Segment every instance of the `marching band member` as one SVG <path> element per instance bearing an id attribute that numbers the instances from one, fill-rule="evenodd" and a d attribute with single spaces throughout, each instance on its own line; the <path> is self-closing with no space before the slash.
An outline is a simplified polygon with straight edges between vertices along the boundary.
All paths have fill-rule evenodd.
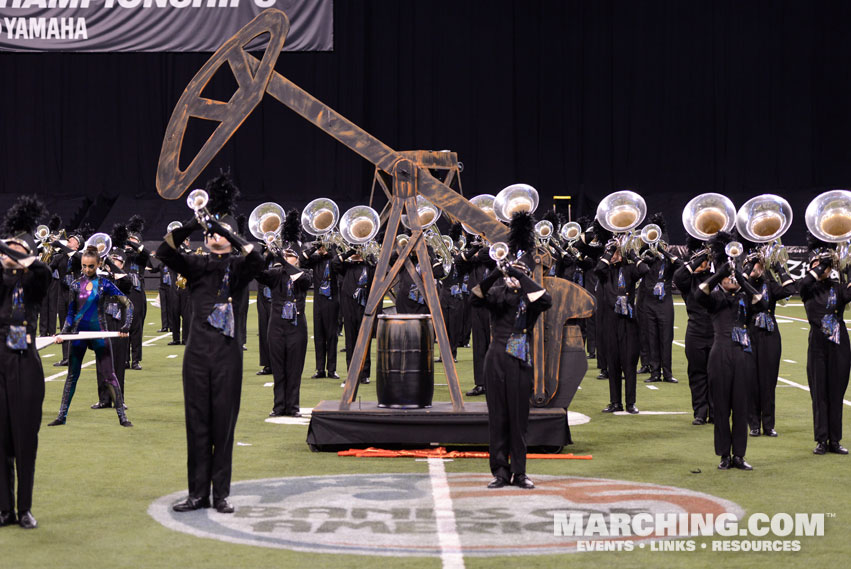
<path id="1" fill-rule="evenodd" d="M 47 293 L 51 277 L 50 271 L 45 264 L 37 260 L 32 235 L 38 217 L 43 211 L 43 205 L 35 199 L 27 196 L 19 198 L 16 204 L 7 212 L 4 224 L 4 233 L 9 239 L 0 242 L 3 275 L 0 284 L 0 335 L 2 339 L 0 350 L 0 527 L 17 523 L 25 529 L 35 529 L 38 524 L 31 512 L 34 486 L 34 475 L 45 388 L 42 363 L 32 340 L 36 334 L 36 319 L 40 304 Z M 15 494 L 17 476 L 17 499 Z"/>
<path id="2" fill-rule="evenodd" d="M 766 271 L 762 260 L 756 258 L 749 261 L 743 271 L 751 283 L 761 294 L 767 305 L 766 310 L 755 309 L 748 326 L 748 330 L 752 341 L 756 372 L 755 381 L 751 383 L 749 423 L 751 436 L 760 436 L 760 425 L 765 436 L 776 437 L 775 422 L 775 393 L 780 364 L 782 348 L 780 331 L 775 318 L 776 303 L 794 294 L 796 288 L 794 279 L 789 275 L 783 263 L 775 262 L 771 271 Z"/>
<path id="3" fill-rule="evenodd" d="M 306 248 L 301 255 L 301 265 L 313 271 L 313 331 L 316 363 L 313 378 L 328 378 L 341 379 L 337 373 L 338 319 L 341 307 L 337 272 L 332 268 L 332 260 L 334 256 L 322 242 Z"/>
<path id="4" fill-rule="evenodd" d="M 130 349 L 126 361 L 130 369 L 141 370 L 142 352 L 142 340 L 144 332 L 144 324 L 147 312 L 147 299 L 145 291 L 145 271 L 150 262 L 151 255 L 142 243 L 142 232 L 146 222 L 140 215 L 133 215 L 127 223 L 128 236 L 125 246 L 127 261 L 126 268 L 132 284 L 129 297 L 134 307 L 134 313 L 130 331 Z"/>
<path id="5" fill-rule="evenodd" d="M 229 501 L 234 435 L 241 395 L 243 350 L 236 336 L 239 314 L 234 311 L 233 297 L 255 277 L 263 267 L 263 259 L 253 245 L 234 233 L 236 222 L 231 214 L 238 191 L 227 174 L 223 174 L 207 183 L 209 216 L 199 213 L 191 220 L 166 235 L 155 254 L 162 262 L 186 278 L 192 306 L 191 330 L 184 353 L 183 379 L 187 443 L 188 497 L 172 507 L 176 512 L 184 512 L 210 507 L 210 492 L 212 484 L 213 505 L 219 513 L 233 513 L 234 509 Z M 205 245 L 210 251 L 210 255 L 188 255 L 179 251 L 179 246 L 196 230 L 205 231 Z M 204 226 L 197 220 L 198 216 L 204 218 Z"/>
<path id="6" fill-rule="evenodd" d="M 725 471 L 731 467 L 743 470 L 753 470 L 744 458 L 747 446 L 748 394 L 755 372 L 752 344 L 747 328 L 748 321 L 755 310 L 764 310 L 768 307 L 761 294 L 752 286 L 738 267 L 731 269 L 724 248 L 731 240 L 730 234 L 720 231 L 709 240 L 716 269 L 716 273 L 698 286 L 697 299 L 712 316 L 714 339 L 708 362 L 708 377 L 714 409 L 714 438 L 715 452 L 721 459 L 718 468 Z"/>
<path id="7" fill-rule="evenodd" d="M 812 453 L 819 455 L 829 452 L 843 455 L 849 452 L 841 445 L 842 431 L 843 398 L 848 385 L 851 371 L 851 346 L 843 316 L 846 306 L 851 300 L 851 283 L 845 284 L 831 278 L 833 260 L 828 250 L 830 245 L 810 236 L 808 246 L 811 252 L 810 268 L 800 282 L 800 292 L 810 326 L 807 359 L 807 374 L 813 412 L 814 440 L 818 443 Z"/>
<path id="8" fill-rule="evenodd" d="M 56 334 L 59 297 L 59 282 L 57 273 L 51 280 L 48 293 L 44 299 L 42 305 L 39 315 L 39 336 L 52 336 Z M 56 252 L 48 239 L 39 246 L 44 248 L 40 260 L 48 266 Z M 53 214 L 47 224 L 51 236 L 58 238 L 62 222 L 61 216 Z"/>
<path id="9" fill-rule="evenodd" d="M 123 248 L 127 238 L 127 227 L 122 224 L 114 224 L 111 236 L 113 246 L 106 258 L 103 265 L 106 275 L 126 297 L 132 288 L 132 282 L 129 276 L 123 271 L 127 258 Z M 113 370 L 117 378 L 126 407 L 125 372 L 125 366 L 114 364 L 126 361 L 129 345 L 129 338 L 120 337 L 104 339 L 110 345 L 113 362 Z M 96 363 L 97 385 L 99 400 L 90 407 L 96 409 L 113 407 L 115 403 L 111 395 L 108 385 L 107 371 Z M 106 306 L 106 314 L 105 323 L 107 331 L 120 331 L 127 317 L 125 304 L 118 302 L 109 302 Z"/>
<path id="10" fill-rule="evenodd" d="M 471 295 L 471 325 L 474 385 L 471 390 L 466 392 L 466 396 L 477 396 L 486 394 L 485 367 L 485 359 L 491 340 L 491 325 L 490 314 L 487 308 L 475 302 Z M 480 239 L 470 239 L 467 249 L 462 252 L 457 261 L 459 268 L 464 274 L 469 275 L 468 282 L 471 291 L 485 278 L 495 270 L 496 265 L 489 255 L 489 250 Z"/>
<path id="11" fill-rule="evenodd" d="M 711 316 L 703 304 L 699 302 L 700 296 L 699 286 L 713 275 L 710 265 L 708 253 L 701 242 L 693 237 L 688 238 L 688 251 L 692 255 L 689 261 L 674 271 L 673 281 L 685 302 L 688 320 L 685 338 L 685 353 L 687 360 L 687 372 L 693 410 L 693 425 L 701 425 L 714 421 L 714 409 L 710 392 L 708 372 L 709 356 L 714 340 L 714 333 Z"/>
<path id="12" fill-rule="evenodd" d="M 286 249 L 281 257 L 271 254 L 273 264 L 257 277 L 258 282 L 270 288 L 272 293 L 271 308 L 268 333 L 270 362 L 274 377 L 274 402 L 272 411 L 269 416 L 285 416 L 300 417 L 299 400 L 300 385 L 306 354 L 308 336 L 305 309 L 306 294 L 313 279 L 312 271 L 299 269 L 299 254 L 291 249 Z"/>
<path id="13" fill-rule="evenodd" d="M 614 240 L 610 240 L 605 248 L 605 252 L 594 269 L 599 279 L 600 301 L 597 311 L 603 315 L 598 324 L 603 328 L 602 343 L 598 345 L 598 353 L 602 347 L 607 367 L 610 392 L 610 403 L 602 411 L 608 413 L 625 410 L 632 414 L 637 414 L 636 399 L 636 370 L 639 354 L 639 333 L 635 310 L 635 291 L 638 280 L 647 274 L 649 270 L 646 263 L 633 249 L 629 249 L 624 260 L 620 248 Z M 626 407 L 623 406 L 622 391 L 622 376 L 626 394 Z"/>
<path id="14" fill-rule="evenodd" d="M 186 345 L 189 336 L 192 306 L 186 280 L 184 276 L 172 270 L 163 263 L 163 270 L 168 270 L 174 277 L 170 291 L 171 297 L 169 304 L 169 328 L 173 338 L 167 345 Z M 194 254 L 190 244 L 189 238 L 178 245 L 178 250 L 181 254 L 188 255 Z M 199 246 L 198 252 L 202 251 Z"/>
<path id="15" fill-rule="evenodd" d="M 464 309 L 464 300 L 462 288 L 464 275 L 458 270 L 458 253 L 453 253 L 452 265 L 450 271 L 440 283 L 439 298 L 453 358 L 457 363 L 457 349 L 460 345 L 462 332 Z M 462 228 L 460 223 L 454 223 L 448 234 L 454 244 L 461 235 Z M 443 272 L 444 268 L 441 264 L 439 271 Z"/>
<path id="16" fill-rule="evenodd" d="M 672 375 L 672 350 L 674 335 L 674 308 L 672 290 L 673 275 L 682 262 L 668 252 L 660 241 L 655 248 L 657 254 L 649 256 L 647 261 L 648 273 L 643 277 L 639 286 L 642 293 L 637 303 L 641 336 L 646 338 L 650 376 L 645 382 L 649 383 L 662 381 L 672 383 L 679 383 Z M 661 235 L 665 235 L 666 224 L 662 213 L 655 213 L 649 223 L 659 225 Z"/>
<path id="17" fill-rule="evenodd" d="M 131 301 L 106 277 L 98 274 L 97 270 L 100 265 L 100 256 L 97 247 L 87 246 L 81 256 L 82 276 L 72 283 L 66 320 L 62 329 L 63 334 L 74 333 L 81 331 L 107 331 L 107 307 L 110 302 L 122 303 L 127 313 L 120 331 L 124 334 L 129 332 L 134 310 Z M 107 381 L 121 426 L 132 427 L 132 423 L 127 419 L 123 403 L 123 396 L 114 369 L 114 363 L 111 345 L 103 338 L 87 340 L 72 340 L 69 350 L 69 366 L 58 416 L 49 426 L 64 425 L 80 374 L 83 358 L 88 348 L 93 350 Z M 56 342 L 61 343 L 61 339 L 57 337 Z"/>
<path id="18" fill-rule="evenodd" d="M 81 263 L 79 250 L 86 238 L 79 229 L 68 236 L 67 245 L 62 245 L 57 238 L 51 240 L 52 245 L 58 250 L 51 261 L 50 268 L 59 280 L 58 314 L 61 322 L 65 322 L 67 315 L 68 300 L 71 284 L 81 275 Z M 53 363 L 54 367 L 68 366 L 68 354 L 69 344 L 62 344 L 62 358 L 59 362 Z"/>
<path id="19" fill-rule="evenodd" d="M 370 289 L 374 276 L 375 267 L 365 259 L 358 250 L 352 248 L 343 254 L 335 253 L 331 263 L 331 269 L 341 276 L 340 293 L 340 303 L 344 326 L 347 370 L 351 362 Z M 369 384 L 371 358 L 368 350 L 364 360 L 363 369 L 359 378 L 360 383 Z"/>
<path id="20" fill-rule="evenodd" d="M 533 489 L 534 484 L 526 473 L 526 435 L 533 378 L 532 353 L 534 323 L 540 314 L 552 305 L 550 294 L 530 278 L 532 262 L 529 252 L 534 249 L 534 242 L 531 215 L 525 212 L 513 214 L 511 224 L 509 257 L 516 259 L 504 269 L 504 273 L 498 270 L 491 271 L 473 290 L 473 304 L 487 309 L 491 315 L 492 339 L 486 355 L 485 369 L 489 432 L 490 469 L 494 477 L 487 488 L 500 488 L 510 483 L 522 489 Z"/>

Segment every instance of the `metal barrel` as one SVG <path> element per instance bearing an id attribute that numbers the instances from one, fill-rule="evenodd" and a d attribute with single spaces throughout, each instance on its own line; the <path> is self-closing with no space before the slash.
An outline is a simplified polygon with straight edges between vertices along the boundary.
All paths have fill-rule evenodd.
<path id="1" fill-rule="evenodd" d="M 378 361 L 376 381 L 378 407 L 403 409 L 431 407 L 434 393 L 434 332 L 430 315 L 379 315 L 377 327 L 377 353 Z"/>

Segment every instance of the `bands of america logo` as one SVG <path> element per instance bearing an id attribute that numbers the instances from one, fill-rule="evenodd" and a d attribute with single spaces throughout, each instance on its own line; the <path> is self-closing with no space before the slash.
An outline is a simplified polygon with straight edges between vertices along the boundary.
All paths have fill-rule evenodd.
<path id="1" fill-rule="evenodd" d="M 431 481 L 427 474 L 369 474 L 280 478 L 234 482 L 230 498 L 237 510 L 233 515 L 218 514 L 213 508 L 186 513 L 172 512 L 171 505 L 185 496 L 185 491 L 161 497 L 150 506 L 149 514 L 166 527 L 197 536 L 244 544 L 309 552 L 398 556 L 439 556 L 441 552 Z M 741 519 L 745 513 L 738 504 L 707 494 L 681 488 L 610 479 L 552 476 L 535 476 L 537 488 L 532 491 L 509 488 L 491 491 L 485 487 L 491 477 L 481 474 L 447 474 L 457 533 L 465 556 L 538 555 L 575 552 L 580 538 L 554 534 L 554 515 L 581 514 L 586 517 L 616 514 L 699 514 L 719 516 L 726 513 Z M 658 538 L 651 537 L 629 537 L 634 542 Z"/>

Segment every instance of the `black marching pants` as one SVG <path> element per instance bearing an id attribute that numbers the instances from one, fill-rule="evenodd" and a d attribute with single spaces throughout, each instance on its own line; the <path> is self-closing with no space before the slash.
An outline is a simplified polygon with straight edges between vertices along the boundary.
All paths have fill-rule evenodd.
<path id="1" fill-rule="evenodd" d="M 494 476 L 509 480 L 512 474 L 526 474 L 526 455 L 527 449 L 526 434 L 528 423 L 533 375 L 533 368 L 524 366 L 522 361 L 505 353 L 505 344 L 492 344 L 485 359 L 486 391 L 488 414 L 490 468 Z"/>
<path id="2" fill-rule="evenodd" d="M 842 325 L 840 335 L 840 344 L 831 343 L 820 330 L 810 330 L 809 345 L 807 360 L 807 372 L 812 402 L 814 430 L 814 440 L 820 442 L 828 441 L 839 442 L 842 437 L 843 398 L 849 382 L 849 372 L 851 372 L 851 352 L 849 352 L 849 341 L 846 329 Z"/>
<path id="3" fill-rule="evenodd" d="M 291 415 L 299 411 L 299 400 L 301 377 L 303 372 L 307 347 L 307 327 L 304 314 L 298 314 L 296 326 L 277 315 L 271 315 L 268 332 L 269 344 L 269 356 L 274 379 L 274 394 L 273 413 Z"/>
<path id="4" fill-rule="evenodd" d="M 490 317 L 489 310 L 485 307 L 472 306 L 472 342 L 474 381 L 475 386 L 485 386 L 485 358 L 491 342 Z"/>
<path id="5" fill-rule="evenodd" d="M 709 382 L 714 409 L 714 442 L 716 455 L 723 457 L 731 454 L 735 456 L 744 457 L 746 452 L 748 433 L 747 421 L 749 404 L 748 397 L 750 383 L 755 372 L 753 355 L 744 351 L 741 346 L 725 339 L 714 344 L 710 353 L 708 366 Z"/>
<path id="6" fill-rule="evenodd" d="M 5 343 L 5 337 L 0 337 L 0 431 L 0 511 L 13 511 L 16 505 L 19 513 L 31 510 L 34 482 L 34 474 L 45 387 L 41 360 L 33 344 L 25 351 L 10 350 Z M 15 500 L 15 474 L 17 474 L 17 500 Z"/>
<path id="7" fill-rule="evenodd" d="M 710 388 L 708 369 L 709 358 L 713 343 L 713 336 L 703 336 L 692 333 L 687 329 L 685 340 L 685 354 L 687 358 L 687 371 L 694 415 L 695 418 L 714 419 L 714 408 Z"/>
<path id="8" fill-rule="evenodd" d="M 330 374 L 336 372 L 338 336 L 337 332 L 338 326 L 337 321 L 340 310 L 340 301 L 336 298 L 329 298 L 320 294 L 314 294 L 313 327 L 316 367 L 316 371 L 326 371 Z"/>
<path id="9" fill-rule="evenodd" d="M 761 426 L 766 431 L 775 427 L 775 397 L 780 365 L 782 346 L 780 332 L 775 328 L 774 332 L 769 332 L 762 328 L 751 326 L 749 330 L 755 362 L 756 372 L 751 382 L 749 416 L 749 424 L 751 429 L 759 430 Z"/>

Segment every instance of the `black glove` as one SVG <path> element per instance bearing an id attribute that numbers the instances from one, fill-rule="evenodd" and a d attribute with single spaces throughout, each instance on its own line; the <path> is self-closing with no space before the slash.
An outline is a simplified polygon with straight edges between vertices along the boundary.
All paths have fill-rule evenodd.
<path id="1" fill-rule="evenodd" d="M 247 241 L 236 235 L 226 228 L 216 219 L 211 219 L 208 224 L 208 233 L 215 233 L 225 238 L 234 248 L 242 250 L 246 246 L 250 244 Z"/>
<path id="2" fill-rule="evenodd" d="M 194 217 L 184 222 L 182 226 L 172 231 L 169 235 L 171 235 L 171 239 L 175 248 L 179 247 L 192 233 L 201 228 L 201 226 Z"/>
<path id="3" fill-rule="evenodd" d="M 617 244 L 613 242 L 608 244 L 607 244 L 604 252 L 601 258 L 601 260 L 605 261 L 606 263 L 610 262 L 614 254 L 617 249 Z"/>
<path id="4" fill-rule="evenodd" d="M 634 249 L 630 249 L 627 254 L 627 258 L 634 264 L 638 264 L 642 260 Z"/>
<path id="5" fill-rule="evenodd" d="M 314 244 L 307 248 L 303 251 L 303 255 L 306 259 L 310 257 L 317 251 L 318 247 Z"/>
<path id="6" fill-rule="evenodd" d="M 347 259 L 355 254 L 356 254 L 356 250 L 354 248 L 350 248 L 350 249 L 344 252 L 340 255 L 340 258 L 344 260 Z"/>
<path id="7" fill-rule="evenodd" d="M 492 270 L 478 285 L 484 298 L 486 296 L 488 291 L 498 278 L 502 276 L 500 272 L 496 270 Z"/>
<path id="8" fill-rule="evenodd" d="M 692 256 L 687 265 L 691 272 L 693 272 L 702 265 L 705 260 L 707 259 L 708 255 L 706 250 L 702 250 Z"/>
<path id="9" fill-rule="evenodd" d="M 815 274 L 817 278 L 822 276 L 826 272 L 830 269 L 831 265 L 831 261 L 827 258 L 821 256 L 816 258 L 818 261 L 818 265 L 814 266 L 811 266 L 810 271 Z"/>
<path id="10" fill-rule="evenodd" d="M 731 274 L 729 265 L 725 263 L 721 266 L 717 272 L 703 283 L 707 285 L 706 294 L 710 294 L 715 287 L 720 284 L 723 279 L 727 277 Z M 701 290 L 703 287 L 701 284 Z"/>

